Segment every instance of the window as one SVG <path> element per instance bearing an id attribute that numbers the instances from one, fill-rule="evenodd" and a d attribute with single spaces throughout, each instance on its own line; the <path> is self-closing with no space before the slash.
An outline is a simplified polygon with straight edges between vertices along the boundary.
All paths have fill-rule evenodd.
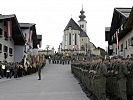
<path id="1" fill-rule="evenodd" d="M 4 26 L 6 26 L 6 21 L 4 21 Z"/>
<path id="2" fill-rule="evenodd" d="M 84 28 L 84 25 L 80 25 L 81 28 Z"/>
<path id="3" fill-rule="evenodd" d="M 131 46 L 133 46 L 133 36 L 131 39 Z"/>
<path id="4" fill-rule="evenodd" d="M 82 44 L 81 49 L 81 50 L 85 50 L 85 48 Z"/>
<path id="5" fill-rule="evenodd" d="M 4 46 L 3 50 L 6 54 L 8 51 L 8 47 L 6 46 Z"/>
<path id="6" fill-rule="evenodd" d="M 121 44 L 121 53 L 123 50 L 123 44 Z"/>
<path id="7" fill-rule="evenodd" d="M 127 42 L 126 40 L 126 45 L 125 49 L 127 49 Z"/>
<path id="8" fill-rule="evenodd" d="M 8 40 L 8 37 L 5 30 L 4 33 L 5 40 Z"/>
<path id="9" fill-rule="evenodd" d="M 12 56 L 13 54 L 13 49 L 11 48 L 9 48 L 9 55 Z"/>
<path id="10" fill-rule="evenodd" d="M 77 45 L 77 35 L 75 33 L 75 45 Z"/>
<path id="11" fill-rule="evenodd" d="M 0 27 L 0 37 L 2 37 L 2 29 Z"/>
<path id="12" fill-rule="evenodd" d="M 115 48 L 116 50 L 116 55 L 117 53 L 117 48 Z"/>
<path id="13" fill-rule="evenodd" d="M 2 44 L 0 44 L 0 53 L 2 53 Z"/>
<path id="14" fill-rule="evenodd" d="M 69 45 L 71 45 L 71 33 L 69 33 Z"/>
<path id="15" fill-rule="evenodd" d="M 128 46 L 131 46 L 131 38 L 129 38 L 128 41 Z"/>
<path id="16" fill-rule="evenodd" d="M 71 27 L 69 27 L 69 30 L 71 30 Z"/>

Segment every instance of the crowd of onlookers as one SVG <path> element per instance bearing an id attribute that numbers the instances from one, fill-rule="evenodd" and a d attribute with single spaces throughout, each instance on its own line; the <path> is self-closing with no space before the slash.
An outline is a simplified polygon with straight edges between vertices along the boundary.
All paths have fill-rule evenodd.
<path id="1" fill-rule="evenodd" d="M 1 62 L 0 60 L 0 78 L 4 78 L 4 77 L 8 78 L 12 78 L 12 77 L 16 78 L 21 77 L 27 75 L 29 75 L 36 72 L 37 71 L 37 67 L 33 67 L 31 64 L 27 63 L 26 63 L 24 67 L 24 64 L 16 62 L 5 62 L 7 61 Z"/>

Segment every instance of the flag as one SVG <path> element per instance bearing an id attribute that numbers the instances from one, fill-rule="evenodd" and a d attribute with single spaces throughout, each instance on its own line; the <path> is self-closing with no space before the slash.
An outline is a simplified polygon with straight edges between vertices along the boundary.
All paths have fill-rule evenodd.
<path id="1" fill-rule="evenodd" d="M 115 32 L 116 38 L 116 44 L 117 54 L 118 56 L 118 32 L 117 31 Z"/>
<path id="2" fill-rule="evenodd" d="M 10 37 L 11 39 L 12 35 L 12 21 L 7 21 L 6 26 L 7 31 L 6 29 L 7 32 L 6 33 L 7 37 Z"/>
<path id="3" fill-rule="evenodd" d="M 31 42 L 32 38 L 32 30 L 30 30 L 29 33 L 29 42 Z"/>
<path id="4" fill-rule="evenodd" d="M 121 26 L 121 30 L 123 30 L 123 23 Z"/>
<path id="5" fill-rule="evenodd" d="M 41 40 L 39 43 L 39 48 L 41 48 L 42 42 Z"/>
<path id="6" fill-rule="evenodd" d="M 120 29 L 118 29 L 117 31 L 118 35 L 120 33 Z"/>

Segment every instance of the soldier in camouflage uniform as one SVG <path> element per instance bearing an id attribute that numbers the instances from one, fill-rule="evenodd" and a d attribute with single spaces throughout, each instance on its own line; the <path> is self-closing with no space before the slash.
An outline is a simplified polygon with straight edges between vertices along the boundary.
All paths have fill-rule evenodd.
<path id="1" fill-rule="evenodd" d="M 118 97 L 122 100 L 127 100 L 126 90 L 126 86 L 127 78 L 126 77 L 128 74 L 127 66 L 120 60 L 118 58 L 118 64 L 117 62 L 118 68 L 118 72 L 116 72 L 117 76 L 118 92 Z"/>
<path id="2" fill-rule="evenodd" d="M 107 69 L 106 65 L 102 62 L 102 59 L 99 59 L 96 64 L 96 71 L 95 69 L 93 80 L 94 78 L 94 87 L 95 95 L 96 95 L 98 100 L 106 100 L 106 90 L 105 92 L 106 84 L 106 79 Z"/>
<path id="3" fill-rule="evenodd" d="M 128 100 L 132 100 L 133 92 L 133 59 L 131 58 L 127 60 L 126 59 L 126 63 L 128 70 L 128 74 L 129 74 L 127 78 L 127 96 Z"/>

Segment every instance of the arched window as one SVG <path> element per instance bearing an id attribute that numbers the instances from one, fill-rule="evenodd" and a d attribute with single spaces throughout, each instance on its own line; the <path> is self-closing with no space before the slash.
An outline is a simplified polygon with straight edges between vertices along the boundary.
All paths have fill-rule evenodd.
<path id="1" fill-rule="evenodd" d="M 75 45 L 77 45 L 77 34 L 75 34 Z"/>
<path id="2" fill-rule="evenodd" d="M 71 33 L 69 33 L 69 45 L 71 45 Z"/>

